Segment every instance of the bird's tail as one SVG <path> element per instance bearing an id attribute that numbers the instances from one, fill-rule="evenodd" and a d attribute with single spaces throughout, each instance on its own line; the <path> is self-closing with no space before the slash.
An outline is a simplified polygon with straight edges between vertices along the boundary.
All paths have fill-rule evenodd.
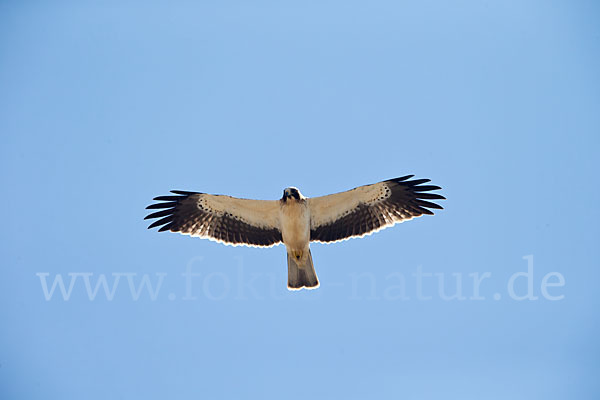
<path id="1" fill-rule="evenodd" d="M 308 255 L 304 261 L 300 261 L 297 263 L 295 259 L 288 253 L 287 257 L 288 265 L 288 290 L 299 290 L 303 288 L 310 289 L 315 289 L 319 287 L 319 282 L 315 271 L 311 254 L 309 249 Z"/>

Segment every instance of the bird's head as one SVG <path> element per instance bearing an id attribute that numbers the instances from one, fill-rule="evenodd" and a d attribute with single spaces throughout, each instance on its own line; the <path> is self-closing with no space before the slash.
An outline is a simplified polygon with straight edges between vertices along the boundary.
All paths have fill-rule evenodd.
<path id="1" fill-rule="evenodd" d="M 297 188 L 293 187 L 289 187 L 289 188 L 284 189 L 283 194 L 282 201 L 286 202 L 288 199 L 292 199 L 299 200 L 304 199 L 304 197 Z"/>

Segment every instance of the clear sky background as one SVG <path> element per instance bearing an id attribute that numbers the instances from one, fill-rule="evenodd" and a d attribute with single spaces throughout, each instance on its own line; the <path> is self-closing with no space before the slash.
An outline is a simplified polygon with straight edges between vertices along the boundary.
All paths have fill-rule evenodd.
<path id="1" fill-rule="evenodd" d="M 265 1 L 181 2 L 1 1 L 0 6 L 0 154 L 2 206 L 0 304 L 0 397 L 4 399 L 335 399 L 393 398 L 398 399 L 597 399 L 600 394 L 599 296 L 599 233 L 600 8 L 595 1 L 320 1 L 298 2 Z M 145 208 L 154 197 L 178 189 L 263 199 L 280 199 L 284 187 L 295 185 L 307 196 L 317 196 L 412 173 L 443 187 L 445 209 L 362 239 L 311 247 L 321 286 L 317 291 L 288 292 L 285 250 L 232 247 L 174 234 L 146 230 Z M 92 289 L 103 275 L 110 286 L 119 278 L 111 301 L 101 288 L 91 301 L 85 287 L 86 276 Z M 42 282 L 50 286 L 57 276 L 74 286 L 66 299 L 57 287 L 47 301 Z M 145 287 L 134 297 L 145 274 L 155 290 L 153 299 Z M 451 299 L 459 278 L 463 299 Z M 483 276 L 477 296 L 472 279 Z M 526 299 L 529 277 L 534 300 Z M 185 270 L 198 275 L 186 282 Z"/>

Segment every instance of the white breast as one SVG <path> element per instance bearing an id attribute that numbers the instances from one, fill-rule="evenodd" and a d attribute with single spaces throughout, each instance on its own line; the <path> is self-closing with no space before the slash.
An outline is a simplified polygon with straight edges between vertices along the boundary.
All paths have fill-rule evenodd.
<path id="1" fill-rule="evenodd" d="M 280 220 L 282 236 L 284 244 L 290 249 L 297 250 L 303 250 L 307 249 L 310 239 L 310 215 L 307 202 L 300 202 L 293 200 L 289 200 L 280 206 Z"/>

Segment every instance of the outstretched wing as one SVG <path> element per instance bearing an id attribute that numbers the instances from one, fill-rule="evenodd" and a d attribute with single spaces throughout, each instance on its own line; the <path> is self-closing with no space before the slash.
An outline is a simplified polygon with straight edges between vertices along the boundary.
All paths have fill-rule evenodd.
<path id="1" fill-rule="evenodd" d="M 279 202 L 258 200 L 241 199 L 223 195 L 213 195 L 195 192 L 171 191 L 176 196 L 162 196 L 154 198 L 159 202 L 146 207 L 149 209 L 164 209 L 148 215 L 145 219 L 160 218 L 149 226 L 148 229 L 160 226 L 159 232 L 166 231 L 177 232 L 208 239 L 227 244 L 268 247 L 282 242 L 282 237 L 279 227 L 278 212 Z"/>
<path id="2" fill-rule="evenodd" d="M 446 199 L 441 195 L 428 192 L 442 188 L 431 185 L 421 185 L 430 181 L 429 179 L 408 180 L 414 176 L 410 175 L 403 177 L 363 186 L 344 192 L 308 199 L 311 215 L 311 241 L 326 242 L 333 242 L 347 239 L 353 237 L 361 237 L 401 222 L 426 214 L 434 214 L 428 209 L 443 209 L 439 205 L 426 200 Z"/>

